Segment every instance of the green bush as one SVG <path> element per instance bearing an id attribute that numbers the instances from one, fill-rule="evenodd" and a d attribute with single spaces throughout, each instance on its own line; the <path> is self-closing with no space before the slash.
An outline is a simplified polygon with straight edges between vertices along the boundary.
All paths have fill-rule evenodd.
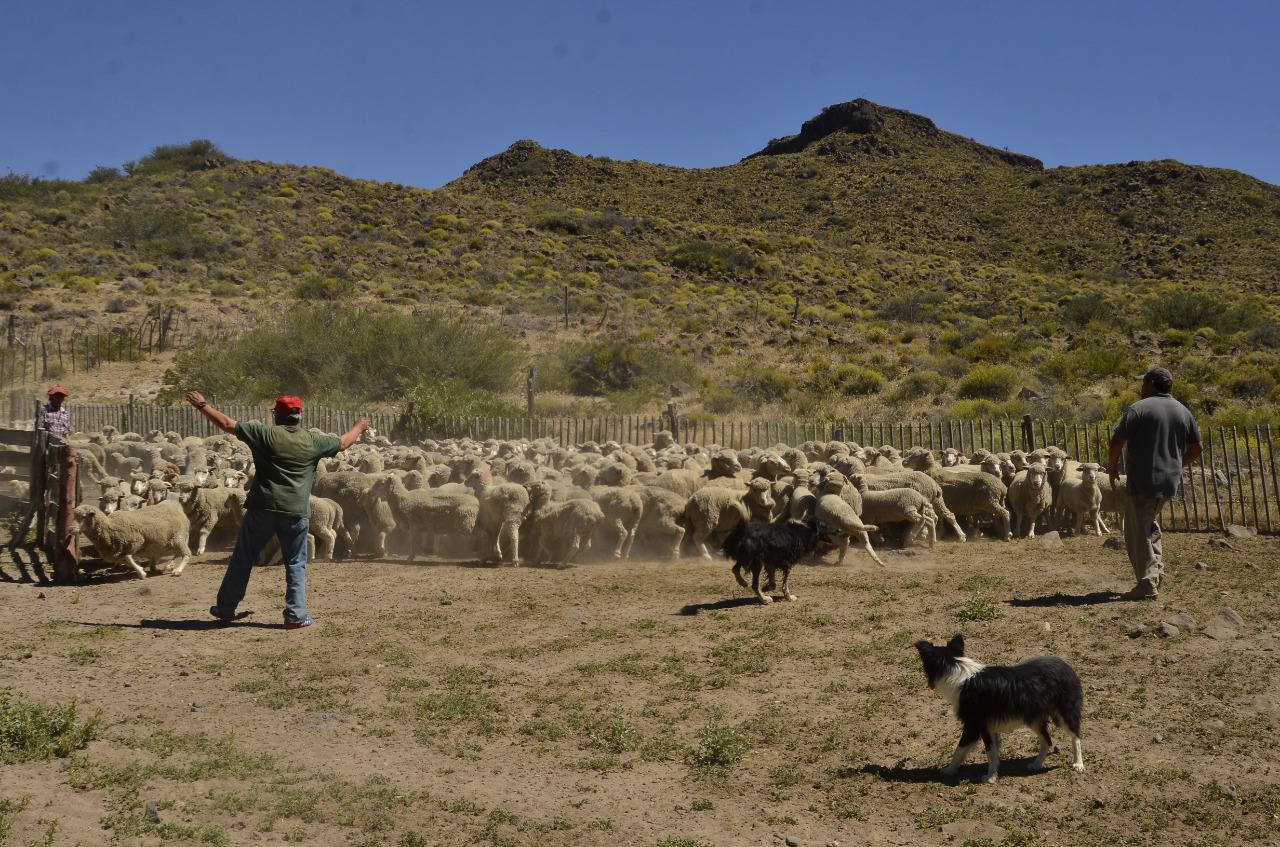
<path id="1" fill-rule="evenodd" d="M 100 234 L 101 239 L 109 243 L 119 242 L 134 249 L 139 255 L 148 258 L 170 257 L 175 258 L 203 258 L 223 251 L 222 245 L 192 214 L 183 210 L 152 204 L 138 205 L 122 205 L 106 223 Z"/>
<path id="2" fill-rule="evenodd" d="M 131 176 L 142 174 L 159 174 L 186 171 L 198 171 L 227 164 L 235 160 L 217 147 L 212 141 L 201 139 L 178 145 L 161 145 L 154 148 L 148 155 L 137 161 L 125 162 L 124 171 Z"/>
<path id="3" fill-rule="evenodd" d="M 494 326 L 476 324 L 455 314 L 428 312 L 411 315 L 380 307 L 365 310 L 329 304 L 300 305 L 241 334 L 206 338 L 176 355 L 158 401 L 173 402 L 191 388 L 233 402 L 258 402 L 285 392 L 332 405 L 361 404 L 403 397 L 421 386 L 438 383 L 454 389 L 461 385 L 471 392 L 498 393 L 511 390 L 524 376 L 527 353 L 516 341 Z M 460 407 L 481 402 L 458 394 Z"/>
<path id="4" fill-rule="evenodd" d="M 669 255 L 669 260 L 675 267 L 694 272 L 714 276 L 755 276 L 761 271 L 761 266 L 753 253 L 745 248 L 697 240 L 688 242 L 673 249 Z"/>
<path id="5" fill-rule="evenodd" d="M 1231 304 L 1225 303 L 1221 295 L 1195 292 L 1169 291 L 1157 295 L 1147 302 L 1145 312 L 1148 319 L 1154 326 L 1188 330 L 1209 327 L 1219 332 L 1228 333 L 1253 329 L 1261 325 L 1263 312 L 1254 304 L 1239 303 Z"/>
<path id="6" fill-rule="evenodd" d="M 310 275 L 299 281 L 294 291 L 294 296 L 301 300 L 322 301 L 334 301 L 346 299 L 359 292 L 359 287 L 355 281 L 348 278 L 323 277 L 314 275 Z"/>
<path id="7" fill-rule="evenodd" d="M 984 399 L 996 401 L 1006 401 L 1019 386 L 1022 380 L 1022 374 L 1014 368 L 1002 365 L 981 365 L 974 368 L 960 380 L 958 388 L 958 397 L 965 399 Z"/>
<path id="8" fill-rule="evenodd" d="M 619 337 L 583 343 L 564 348 L 539 360 L 540 383 L 546 373 L 548 381 L 543 384 L 553 388 L 560 388 L 582 396 L 606 396 L 615 392 L 648 391 L 654 397 L 665 396 L 671 384 L 678 382 L 697 384 L 700 380 L 696 365 L 686 357 L 668 351 L 651 342 L 634 338 Z M 551 381 L 558 376 L 563 382 L 560 386 Z"/>
<path id="9" fill-rule="evenodd" d="M 85 183 L 104 183 L 116 181 L 122 179 L 123 175 L 117 168 L 109 166 L 99 166 L 92 169 L 85 178 Z"/>
<path id="10" fill-rule="evenodd" d="M 951 382 L 944 376 L 934 371 L 918 371 L 909 374 L 902 379 L 890 394 L 890 399 L 896 402 L 901 402 L 926 397 L 936 396 L 946 391 Z"/>
<path id="11" fill-rule="evenodd" d="M 1109 323 L 1113 321 L 1115 316 L 1113 307 L 1109 305 L 1103 295 L 1096 292 L 1073 298 L 1062 305 L 1061 310 L 1062 318 L 1068 323 L 1078 327 L 1084 327 L 1092 323 Z"/>

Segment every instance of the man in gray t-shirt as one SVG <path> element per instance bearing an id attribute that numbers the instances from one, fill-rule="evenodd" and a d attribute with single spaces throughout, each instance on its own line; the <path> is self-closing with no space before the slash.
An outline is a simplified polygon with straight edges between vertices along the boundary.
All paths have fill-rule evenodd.
<path id="1" fill-rule="evenodd" d="M 1119 462 L 1123 451 L 1126 470 L 1126 509 L 1124 517 L 1124 533 L 1127 552 L 1136 578 L 1136 586 L 1122 596 L 1126 600 L 1156 599 L 1163 571 L 1160 513 L 1165 503 L 1176 494 L 1182 478 L 1182 469 L 1194 463 L 1201 454 L 1201 434 L 1192 414 L 1183 404 L 1171 397 L 1172 375 L 1164 367 L 1155 367 L 1142 376 L 1141 399 L 1129 408 L 1112 430 L 1108 474 L 1113 489 L 1117 484 Z"/>

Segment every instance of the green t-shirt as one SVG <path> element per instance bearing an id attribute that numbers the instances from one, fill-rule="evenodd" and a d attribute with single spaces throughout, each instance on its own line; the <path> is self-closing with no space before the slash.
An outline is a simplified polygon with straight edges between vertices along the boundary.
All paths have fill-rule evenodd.
<path id="1" fill-rule="evenodd" d="M 334 456 L 341 450 L 341 441 L 334 436 L 314 434 L 297 426 L 278 426 L 237 422 L 236 437 L 247 445 L 252 453 L 255 469 L 255 480 L 246 500 L 246 508 L 306 516 L 309 512 L 309 499 L 313 485 L 318 461 L 322 458 Z"/>

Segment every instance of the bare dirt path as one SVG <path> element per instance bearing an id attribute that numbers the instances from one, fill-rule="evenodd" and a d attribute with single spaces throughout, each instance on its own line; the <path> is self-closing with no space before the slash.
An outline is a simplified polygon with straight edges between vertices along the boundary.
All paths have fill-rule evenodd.
<path id="1" fill-rule="evenodd" d="M 942 544 L 929 553 L 886 553 L 884 570 L 850 552 L 850 563 L 799 566 L 792 579 L 799 601 L 762 606 L 732 582 L 726 562 L 608 563 L 561 568 L 491 568 L 444 562 L 363 561 L 312 564 L 309 599 L 316 626 L 286 633 L 279 625 L 284 580 L 278 567 L 255 573 L 242 621 L 223 627 L 207 617 L 226 553 L 206 554 L 179 577 L 98 576 L 73 588 L 23 582 L 21 569 L 5 560 L 0 585 L 0 689 L 9 699 L 51 707 L 74 701 L 80 719 L 101 712 L 101 736 L 70 757 L 6 764 L 0 776 L 0 844 L 198 844 L 585 845 L 904 844 L 1255 844 L 1280 840 L 1277 548 L 1269 539 L 1231 540 L 1232 549 L 1210 546 L 1208 536 L 1169 536 L 1171 580 L 1160 602 L 1137 604 L 1112 599 L 1127 586 L 1125 556 L 1094 537 L 1070 538 L 1057 550 L 1033 542 Z M 973 657 L 996 664 L 1054 652 L 1075 665 L 1086 685 L 1085 774 L 1072 773 L 1065 753 L 1051 756 L 1046 773 L 1023 773 L 1035 743 L 1026 732 L 1008 738 L 1000 783 L 976 784 L 986 767 L 975 754 L 957 780 L 938 777 L 959 733 L 943 702 L 926 689 L 912 643 L 964 633 Z"/>

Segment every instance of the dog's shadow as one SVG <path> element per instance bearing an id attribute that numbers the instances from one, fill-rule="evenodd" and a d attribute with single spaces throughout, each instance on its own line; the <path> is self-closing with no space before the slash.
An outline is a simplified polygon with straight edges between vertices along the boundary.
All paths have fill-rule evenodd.
<path id="1" fill-rule="evenodd" d="M 986 762 L 960 766 L 958 774 L 947 776 L 936 767 L 913 768 L 904 766 L 905 760 L 891 766 L 868 764 L 858 769 L 850 768 L 843 769 L 846 773 L 837 775 L 851 776 L 855 773 L 870 775 L 887 782 L 912 783 L 920 784 L 935 783 L 955 786 L 967 782 L 980 783 L 984 781 L 987 768 Z M 1054 769 L 1055 766 L 1048 766 L 1038 771 L 1029 771 L 1026 767 L 1035 757 L 1029 757 L 1024 760 L 1008 759 L 1002 761 L 998 780 L 1003 781 L 1013 778 L 1025 778 L 1042 774 Z"/>
<path id="2" fill-rule="evenodd" d="M 1078 607 L 1121 601 L 1122 595 L 1116 592 L 1103 591 L 1080 595 L 1067 595 L 1059 593 L 1029 598 L 1016 598 L 1006 601 L 1011 607 L 1028 608 L 1040 608 L 1064 606 Z"/>
<path id="3" fill-rule="evenodd" d="M 712 602 L 686 605 L 679 610 L 678 614 L 684 616 L 693 616 L 703 612 L 723 610 L 751 606 L 763 606 L 753 594 L 752 596 L 731 598 Z"/>

